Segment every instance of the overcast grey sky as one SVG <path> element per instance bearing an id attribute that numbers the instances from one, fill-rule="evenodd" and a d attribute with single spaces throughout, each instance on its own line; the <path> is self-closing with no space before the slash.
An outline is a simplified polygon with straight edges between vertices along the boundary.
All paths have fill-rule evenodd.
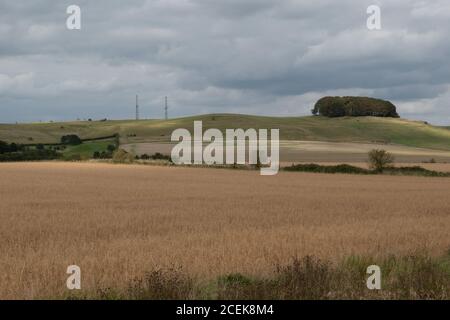
<path id="1" fill-rule="evenodd" d="M 389 99 L 397 105 L 400 114 L 407 118 L 426 120 L 436 124 L 450 124 L 450 0 L 158 0 L 69 0 L 0 0 L 0 122 L 51 120 L 69 120 L 79 118 L 133 118 L 134 94 L 139 93 L 142 117 L 163 118 L 163 98 L 169 96 L 169 113 L 171 117 L 204 113 L 245 113 L 267 115 L 308 115 L 316 100 L 325 95 L 362 95 Z M 366 26 L 367 8 L 372 3 L 382 8 L 382 31 L 369 31 Z M 66 8 L 73 4 L 80 5 L 82 12 L 82 30 L 66 29 Z"/>

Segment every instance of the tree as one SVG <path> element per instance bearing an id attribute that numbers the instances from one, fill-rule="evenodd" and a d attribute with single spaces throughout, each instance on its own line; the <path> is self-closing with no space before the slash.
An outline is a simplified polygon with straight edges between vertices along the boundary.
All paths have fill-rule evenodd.
<path id="1" fill-rule="evenodd" d="M 9 147 L 8 143 L 4 142 L 5 141 L 0 141 L 0 154 L 6 153 L 9 152 Z"/>
<path id="2" fill-rule="evenodd" d="M 82 140 L 76 135 L 74 134 L 70 134 L 72 135 L 66 135 L 61 137 L 61 143 L 67 145 L 77 145 L 82 144 Z"/>
<path id="3" fill-rule="evenodd" d="M 8 144 L 7 142 L 1 141 L 0 142 L 0 154 L 7 153 L 12 153 L 20 151 L 20 149 L 23 148 L 19 145 L 18 145 L 15 143 Z"/>
<path id="4" fill-rule="evenodd" d="M 370 168 L 379 173 L 381 173 L 387 168 L 391 166 L 395 160 L 393 155 L 389 153 L 385 150 L 381 150 L 375 149 L 370 151 L 368 155 L 369 159 L 369 164 Z"/>

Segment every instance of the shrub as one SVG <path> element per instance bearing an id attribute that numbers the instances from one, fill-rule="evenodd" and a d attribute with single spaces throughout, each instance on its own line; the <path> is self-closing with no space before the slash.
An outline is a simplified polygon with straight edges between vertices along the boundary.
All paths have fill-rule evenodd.
<path id="1" fill-rule="evenodd" d="M 369 164 L 370 168 L 374 170 L 376 172 L 382 173 L 385 169 L 391 167 L 394 161 L 394 159 L 393 155 L 384 150 L 382 150 L 374 149 L 369 152 L 368 157 Z"/>
<path id="2" fill-rule="evenodd" d="M 317 101 L 312 112 L 315 115 L 319 114 L 324 116 L 331 117 L 354 116 L 354 117 L 361 116 L 391 117 L 399 117 L 396 111 L 396 107 L 391 102 L 379 99 L 364 97 L 324 97 Z"/>
<path id="3" fill-rule="evenodd" d="M 345 164 L 336 165 L 328 166 L 324 166 L 316 164 L 300 164 L 296 165 L 293 165 L 289 167 L 284 168 L 284 170 L 289 171 L 309 172 L 318 173 L 343 173 L 364 174 L 372 174 L 372 172 L 366 169 Z"/>
<path id="4" fill-rule="evenodd" d="M 122 149 L 118 149 L 114 154 L 112 158 L 114 162 L 121 163 L 130 163 L 134 162 L 134 156 L 126 151 Z"/>
<path id="5" fill-rule="evenodd" d="M 100 155 L 100 158 L 103 159 L 112 159 L 113 157 L 113 153 L 108 151 L 102 151 Z"/>
<path id="6" fill-rule="evenodd" d="M 147 154 L 143 154 L 140 156 L 136 156 L 136 159 L 147 160 L 151 160 L 149 159 L 156 160 L 166 160 L 170 161 L 171 159 L 171 157 L 167 155 L 162 154 L 158 152 L 157 152 L 151 156 Z"/>
<path id="7" fill-rule="evenodd" d="M 450 177 L 450 173 L 448 172 L 440 172 L 426 169 L 422 167 L 418 166 L 413 166 L 411 167 L 396 167 L 386 168 L 384 171 L 390 174 L 397 175 L 415 175 L 431 177 Z"/>
<path id="8" fill-rule="evenodd" d="M 68 161 L 81 161 L 82 159 L 81 155 L 79 154 L 74 154 L 67 156 L 65 159 Z"/>
<path id="9" fill-rule="evenodd" d="M 170 160 L 170 156 L 164 155 L 158 152 L 154 154 L 151 158 L 154 160 Z"/>

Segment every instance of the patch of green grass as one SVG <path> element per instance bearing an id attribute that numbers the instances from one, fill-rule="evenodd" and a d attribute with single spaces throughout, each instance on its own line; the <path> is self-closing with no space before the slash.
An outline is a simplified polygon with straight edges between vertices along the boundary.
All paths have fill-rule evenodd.
<path id="1" fill-rule="evenodd" d="M 83 142 L 82 144 L 74 146 L 67 146 L 63 153 L 63 158 L 69 160 L 79 156 L 80 160 L 84 160 L 91 159 L 95 151 L 103 152 L 101 151 L 107 151 L 108 145 L 114 145 L 114 140 L 107 140 L 87 142 Z"/>

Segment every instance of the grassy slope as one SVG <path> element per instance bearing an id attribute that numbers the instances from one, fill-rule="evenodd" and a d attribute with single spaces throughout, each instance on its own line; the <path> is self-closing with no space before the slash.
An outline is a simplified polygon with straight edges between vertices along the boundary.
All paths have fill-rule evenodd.
<path id="1" fill-rule="evenodd" d="M 381 142 L 399 144 L 408 146 L 450 150 L 450 130 L 442 127 L 436 127 L 419 122 L 400 119 L 367 117 L 357 118 L 336 118 L 332 119 L 323 117 L 267 117 L 243 115 L 222 114 L 220 115 L 205 115 L 167 120 L 145 120 L 137 121 L 129 120 L 97 122 L 34 123 L 34 124 L 0 125 L 0 140 L 22 143 L 30 143 L 29 137 L 33 138 L 33 143 L 44 143 L 57 142 L 62 135 L 72 133 L 77 134 L 83 138 L 88 138 L 120 133 L 122 138 L 122 142 L 134 142 L 160 140 L 169 140 L 171 132 L 177 128 L 192 129 L 194 120 L 203 120 L 203 129 L 212 128 L 280 128 L 281 139 L 288 140 L 304 140 L 354 142 Z M 126 137 L 131 134 L 137 137 Z"/>
<path id="2" fill-rule="evenodd" d="M 73 156 L 78 155 L 83 159 L 90 159 L 95 151 L 102 152 L 107 150 L 108 145 L 114 145 L 114 140 L 110 139 L 110 140 L 95 141 L 89 142 L 84 142 L 83 144 L 74 146 L 68 146 L 66 150 L 64 150 L 63 154 L 65 158 L 69 158 Z"/>

